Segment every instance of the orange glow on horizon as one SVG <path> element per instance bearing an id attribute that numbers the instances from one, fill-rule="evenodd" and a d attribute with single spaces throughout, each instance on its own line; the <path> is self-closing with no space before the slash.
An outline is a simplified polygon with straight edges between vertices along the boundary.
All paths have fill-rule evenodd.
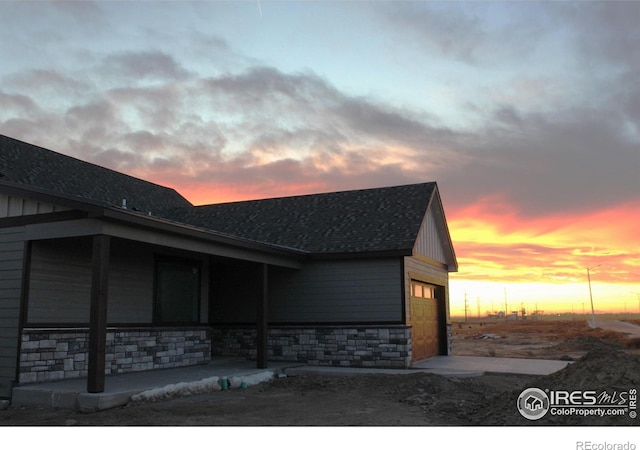
<path id="1" fill-rule="evenodd" d="M 243 195 L 245 192 L 238 192 L 236 189 L 222 185 L 218 188 L 213 189 L 209 186 L 205 187 L 197 186 L 181 190 L 181 194 L 193 204 L 197 206 L 218 203 L 225 203 L 238 201 L 251 200 L 258 198 L 250 195 Z"/>
<path id="2" fill-rule="evenodd" d="M 464 294 L 475 318 L 477 303 L 484 304 L 483 311 L 491 309 L 489 304 L 502 305 L 505 292 L 517 304 L 527 304 L 530 311 L 537 308 L 549 312 L 581 312 L 585 301 L 590 313 L 590 299 L 587 280 L 587 267 L 591 268 L 592 289 L 596 311 L 640 313 L 640 305 L 635 295 L 640 292 L 640 203 L 614 205 L 604 210 L 530 218 L 519 215 L 514 208 L 493 199 L 483 201 L 452 213 L 448 221 L 460 268 L 459 272 L 451 276 L 451 301 L 452 314 L 464 313 Z"/>
<path id="3" fill-rule="evenodd" d="M 183 189 L 179 192 L 192 203 L 197 206 L 202 205 L 254 200 L 299 195 L 303 195 L 316 192 L 328 192 L 329 190 L 326 185 L 316 184 L 286 185 L 282 184 L 275 187 L 267 192 L 263 189 L 252 189 L 248 187 L 244 189 L 239 189 L 225 185 L 200 187 L 198 186 Z"/>

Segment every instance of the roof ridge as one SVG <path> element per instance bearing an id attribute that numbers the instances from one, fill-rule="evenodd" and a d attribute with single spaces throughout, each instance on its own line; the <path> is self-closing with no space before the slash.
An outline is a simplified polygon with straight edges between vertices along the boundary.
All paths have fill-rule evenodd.
<path id="1" fill-rule="evenodd" d="M 333 191 L 314 193 L 279 196 L 280 197 L 267 197 L 258 199 L 240 200 L 226 202 L 214 203 L 199 205 L 194 205 L 194 208 L 211 207 L 221 205 L 229 205 L 254 202 L 261 202 L 266 201 L 288 199 L 312 197 L 316 197 L 348 193 L 352 193 L 390 189 L 404 188 L 416 186 L 437 185 L 437 182 L 433 181 L 428 182 L 412 183 L 368 188 L 352 189 L 346 189 L 337 191 Z"/>

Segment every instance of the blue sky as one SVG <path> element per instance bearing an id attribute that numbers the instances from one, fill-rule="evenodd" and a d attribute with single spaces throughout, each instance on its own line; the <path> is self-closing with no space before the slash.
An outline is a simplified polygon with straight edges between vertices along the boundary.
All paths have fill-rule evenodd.
<path id="1" fill-rule="evenodd" d="M 534 268 L 523 279 L 547 283 L 548 269 L 561 254 L 582 255 L 569 263 L 579 268 L 607 255 L 611 283 L 624 283 L 625 292 L 640 291 L 639 231 L 618 222 L 621 215 L 636 224 L 640 216 L 640 56 L 640 2 L 523 2 L 445 1 L 274 2 L 264 1 L 0 2 L 0 133 L 175 188 L 196 204 L 431 181 L 438 181 L 461 265 L 460 278 L 513 282 L 506 268 L 520 264 L 526 247 L 535 241 L 547 259 L 525 261 Z M 563 275 L 578 283 L 581 275 L 564 267 Z M 575 223 L 583 224 L 584 233 L 568 232 Z M 483 269 L 480 259 L 498 264 Z M 508 246 L 494 236 L 510 236 Z M 480 235 L 495 240 L 478 243 Z"/>

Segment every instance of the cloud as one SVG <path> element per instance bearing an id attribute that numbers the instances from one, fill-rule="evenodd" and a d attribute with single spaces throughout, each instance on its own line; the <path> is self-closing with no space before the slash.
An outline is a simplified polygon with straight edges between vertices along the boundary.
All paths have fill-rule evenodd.
<path id="1" fill-rule="evenodd" d="M 389 4 L 375 10 L 378 18 L 393 34 L 398 43 L 423 48 L 425 54 L 413 53 L 414 63 L 430 66 L 430 57 L 439 56 L 470 67 L 463 73 L 444 67 L 458 78 L 459 114 L 470 119 L 472 125 L 443 135 L 444 147 L 452 157 L 436 173 L 456 207 L 487 196 L 502 195 L 531 217 L 565 209 L 586 210 L 636 198 L 640 187 L 640 156 L 637 151 L 640 140 L 640 79 L 637 68 L 638 53 L 632 49 L 640 37 L 640 32 L 633 19 L 640 10 L 639 5 L 632 2 L 618 2 L 614 6 L 598 2 L 572 4 L 552 3 L 530 4 L 485 3 L 453 4 Z M 465 89 L 465 83 L 474 84 L 475 90 Z M 459 97 L 464 93 L 474 94 L 467 98 Z M 564 61 L 562 66 L 555 64 L 556 59 Z"/>
<path id="2" fill-rule="evenodd" d="M 561 17 L 572 24 L 575 30 L 577 55 L 584 67 L 600 76 L 593 77 L 600 82 L 597 87 L 608 94 L 609 105 L 613 106 L 606 116 L 617 121 L 634 145 L 640 145 L 640 54 L 637 50 L 637 44 L 640 40 L 640 29 L 637 25 L 637 18 L 640 14 L 640 2 L 616 2 L 612 3 L 588 2 L 578 4 L 571 8 L 563 8 Z"/>
<path id="3" fill-rule="evenodd" d="M 558 17 L 560 21 L 571 24 L 576 31 L 579 54 L 587 63 L 599 63 L 603 60 L 610 65 L 636 70 L 640 69 L 640 57 L 637 50 L 637 43 L 640 38 L 640 31 L 637 25 L 637 18 L 640 11 L 640 5 L 636 2 L 579 2 L 570 6 L 558 7 Z"/>
<path id="4" fill-rule="evenodd" d="M 147 86 L 129 87 L 117 87 L 105 92 L 105 97 L 118 106 L 121 115 L 129 121 L 131 126 L 147 130 L 168 131 L 188 119 L 190 99 L 183 83 L 168 82 Z"/>
<path id="5" fill-rule="evenodd" d="M 610 114 L 587 109 L 560 111 L 545 115 L 524 110 L 511 103 L 496 104 L 485 127 L 468 132 L 441 126 L 436 119 L 426 113 L 389 105 L 375 98 L 349 95 L 311 71 L 286 73 L 270 66 L 257 66 L 238 72 L 203 78 L 171 79 L 137 86 L 124 83 L 102 91 L 91 83 L 76 83 L 74 88 L 95 101 L 73 104 L 61 115 L 37 102 L 38 94 L 4 94 L 0 99 L 11 113 L 6 113 L 2 131 L 31 141 L 40 136 L 39 144 L 59 149 L 59 142 L 74 142 L 75 156 L 92 158 L 109 167 L 202 192 L 198 184 L 237 185 L 238 195 L 265 196 L 304 193 L 303 189 L 323 190 L 357 188 L 437 180 L 453 209 L 496 195 L 518 208 L 521 215 L 531 217 L 563 210 L 587 210 L 637 198 L 638 158 L 635 143 L 621 127 L 612 104 Z M 46 78 L 62 83 L 68 78 L 58 73 L 30 73 L 32 80 Z M 28 76 L 23 83 L 10 85 L 17 92 L 29 86 Z M 46 95 L 47 104 L 55 104 L 56 96 Z M 638 106 L 630 99 L 628 108 L 631 112 Z M 123 158 L 122 154 L 136 154 L 136 158 Z M 93 150 L 79 152 L 82 145 Z"/>
<path id="6" fill-rule="evenodd" d="M 450 215 L 448 220 L 461 269 L 456 278 L 475 281 L 552 283 L 580 282 L 584 279 L 587 267 L 599 266 L 598 282 L 632 285 L 637 282 L 637 272 L 640 267 L 640 231 L 635 224 L 640 220 L 640 202 L 621 204 L 597 211 L 583 212 L 568 211 L 534 218 L 520 217 L 514 208 L 496 198 L 469 206 Z"/>
<path id="7" fill-rule="evenodd" d="M 113 127 L 113 123 L 116 119 L 116 107 L 110 102 L 104 100 L 95 102 L 71 107 L 66 113 L 66 118 L 71 128 L 76 128 L 101 125 L 107 128 Z"/>
<path id="8" fill-rule="evenodd" d="M 38 108 L 35 102 L 29 96 L 20 94 L 8 94 L 0 91 L 0 114 L 11 119 L 13 115 L 20 116 L 27 116 L 34 113 Z"/>
<path id="9" fill-rule="evenodd" d="M 456 277 L 468 280 L 502 282 L 562 283 L 583 281 L 586 276 L 586 268 L 599 265 L 598 282 L 635 284 L 638 280 L 629 269 L 640 262 L 640 250 L 616 250 L 600 247 L 558 247 L 535 245 L 525 243 L 513 244 L 488 244 L 465 242 L 456 242 L 456 250 L 461 270 Z"/>
<path id="10" fill-rule="evenodd" d="M 100 70 L 108 73 L 112 76 L 122 77 L 127 82 L 137 82 L 145 80 L 178 80 L 183 79 L 189 76 L 189 72 L 182 67 L 172 56 L 160 51 L 128 51 L 109 55 L 102 61 L 102 67 Z"/>
<path id="11" fill-rule="evenodd" d="M 23 92 L 37 93 L 42 96 L 61 97 L 70 96 L 77 100 L 85 92 L 92 88 L 87 83 L 62 74 L 58 70 L 33 69 L 3 77 L 3 85 L 7 88 Z"/>
<path id="12" fill-rule="evenodd" d="M 621 130 L 614 111 L 569 111 L 565 114 L 545 117 L 524 113 L 513 108 L 500 108 L 494 114 L 497 123 L 506 126 L 488 128 L 476 134 L 474 142 L 469 142 L 464 149 L 470 157 L 467 164 L 446 167 L 444 175 L 446 181 L 460 180 L 459 186 L 452 186 L 453 191 L 460 196 L 464 194 L 461 190 L 473 187 L 475 194 L 480 196 L 503 195 L 513 204 L 520 205 L 521 213 L 532 216 L 566 210 L 588 210 L 601 208 L 638 198 L 640 157 L 637 144 L 629 140 Z"/>
<path id="13" fill-rule="evenodd" d="M 532 21 L 523 10 L 536 9 L 534 4 L 516 6 L 505 3 L 498 5 L 487 2 L 468 2 L 440 4 L 428 2 L 419 4 L 400 2 L 381 3 L 374 11 L 383 24 L 391 29 L 391 33 L 401 46 L 408 44 L 421 48 L 430 55 L 442 57 L 471 66 L 481 66 L 511 63 L 521 59 L 523 55 L 528 55 L 536 45 L 536 39 L 540 34 L 543 26 L 538 22 Z M 502 19 L 508 15 L 510 20 Z"/>
<path id="14" fill-rule="evenodd" d="M 327 148 L 340 148 L 344 150 L 350 146 L 370 147 L 388 147 L 419 148 L 423 153 L 443 142 L 452 134 L 448 129 L 430 125 L 428 116 L 418 112 L 403 110 L 379 102 L 371 98 L 352 96 L 338 90 L 328 82 L 312 72 L 288 74 L 271 67 L 255 67 L 243 73 L 224 75 L 202 81 L 203 94 L 208 96 L 212 106 L 223 108 L 226 113 L 238 114 L 243 122 L 242 129 L 251 129 L 251 144 L 263 147 L 267 144 L 278 147 L 311 141 L 321 143 Z M 302 154 L 306 150 L 306 146 L 297 150 Z"/>
<path id="15" fill-rule="evenodd" d="M 596 92 L 593 104 L 583 101 L 560 106 L 554 100 L 565 87 L 544 71 L 519 78 L 514 71 L 502 84 L 487 80 L 487 91 L 466 99 L 467 110 L 480 119 L 475 126 L 462 129 L 444 123 L 436 113 L 394 104 L 375 97 L 350 94 L 313 70 L 285 71 L 242 56 L 220 37 L 194 29 L 178 45 L 202 56 L 206 64 L 199 66 L 176 52 L 142 45 L 121 52 L 102 49 L 81 66 L 18 70 L 3 79 L 0 131 L 62 151 L 68 146 L 77 157 L 87 157 L 113 168 L 202 194 L 211 185 L 211 199 L 219 199 L 214 190 L 236 186 L 238 196 L 266 196 L 322 190 L 354 188 L 437 180 L 451 210 L 496 196 L 515 207 L 520 216 L 530 218 L 566 210 L 585 211 L 637 198 L 639 159 L 638 153 L 640 97 L 636 79 L 627 76 L 610 92 Z M 495 62 L 522 61 L 515 56 L 541 50 L 533 36 L 564 23 L 581 36 L 596 22 L 598 8 L 586 7 L 577 15 L 568 7 L 556 7 L 565 14 L 555 19 L 555 5 L 507 6 L 508 16 L 485 3 L 464 7 L 433 4 L 385 4 L 376 9 L 385 24 L 398 32 L 391 38 L 421 46 L 481 70 Z M 607 61 L 610 48 L 636 34 L 623 13 L 613 13 L 612 24 L 625 30 L 621 38 L 613 31 L 591 36 L 580 49 L 598 61 Z M 539 13 L 544 20 L 526 23 L 529 10 Z"/>

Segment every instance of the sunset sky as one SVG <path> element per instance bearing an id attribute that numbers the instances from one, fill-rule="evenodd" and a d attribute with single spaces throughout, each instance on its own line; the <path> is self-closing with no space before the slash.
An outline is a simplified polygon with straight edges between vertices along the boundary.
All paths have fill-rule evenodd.
<path id="1" fill-rule="evenodd" d="M 640 311 L 640 2 L 454 2 L 274 2 L 264 0 L 240 2 L 207 1 L 65 2 L 0 1 L 0 133 L 177 189 L 194 204 L 198 204 L 438 181 L 460 269 L 451 279 L 451 313 L 463 314 L 465 291 L 471 316 L 490 309 L 503 310 L 506 296 L 509 309 L 590 312 L 587 267 L 591 268 L 594 305 L 599 312 Z"/>

